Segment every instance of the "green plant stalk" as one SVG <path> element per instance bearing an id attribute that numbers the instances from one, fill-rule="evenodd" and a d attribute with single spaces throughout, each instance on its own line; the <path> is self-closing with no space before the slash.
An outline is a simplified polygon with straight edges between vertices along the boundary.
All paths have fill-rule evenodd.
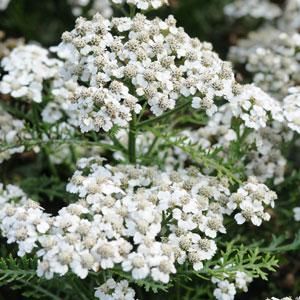
<path id="1" fill-rule="evenodd" d="M 136 115 L 137 114 L 133 113 L 132 119 L 130 122 L 129 130 L 128 147 L 128 158 L 130 163 L 132 164 L 136 164 L 136 143 L 137 125 L 136 127 L 137 120 Z"/>
<path id="2" fill-rule="evenodd" d="M 51 173 L 54 177 L 58 178 L 58 173 L 55 166 L 51 161 L 50 154 L 50 150 L 48 146 L 49 145 L 42 145 L 41 148 L 44 155 L 49 169 Z M 42 138 L 42 132 L 40 126 L 39 127 L 40 122 L 39 109 L 37 103 L 33 103 L 32 107 L 33 115 L 33 120 L 34 126 L 38 132 L 39 138 Z"/>
<path id="3" fill-rule="evenodd" d="M 163 114 L 157 117 L 152 118 L 148 120 L 141 122 L 137 125 L 138 128 L 151 125 L 159 122 L 167 117 L 168 117 L 180 111 L 185 108 L 191 104 L 192 100 L 188 100 L 188 101 L 181 104 L 174 108 L 175 109 L 170 110 Z"/>

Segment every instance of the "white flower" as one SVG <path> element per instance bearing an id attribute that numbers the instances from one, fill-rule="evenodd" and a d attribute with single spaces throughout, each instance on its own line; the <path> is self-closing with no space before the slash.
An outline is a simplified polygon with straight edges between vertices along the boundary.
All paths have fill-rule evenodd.
<path id="1" fill-rule="evenodd" d="M 286 119 L 288 127 L 297 132 L 298 133 L 300 133 L 300 93 L 296 93 L 288 96 L 283 100 L 283 113 Z"/>
<path id="2" fill-rule="evenodd" d="M 92 1 L 92 5 L 88 12 L 89 15 L 92 15 L 98 12 L 106 18 L 110 18 L 111 17 L 113 12 L 110 1 L 108 0 L 97 0 L 93 1 L 87 0 L 68 0 L 68 3 L 71 5 L 72 9 L 72 13 L 76 16 L 78 16 L 82 14 L 84 8 L 89 6 Z"/>
<path id="3" fill-rule="evenodd" d="M 293 209 L 294 214 L 294 218 L 296 221 L 300 221 L 300 207 L 297 207 Z"/>
<path id="4" fill-rule="evenodd" d="M 217 300 L 234 300 L 236 292 L 235 286 L 227 280 L 225 280 L 217 282 L 217 287 L 214 291 L 214 296 L 215 296 Z"/>
<path id="5" fill-rule="evenodd" d="M 274 99 L 264 92 L 259 88 L 253 85 L 246 85 L 242 87 L 241 93 L 238 93 L 234 98 L 230 100 L 230 105 L 232 112 L 235 117 L 240 117 L 245 123 L 246 127 L 252 128 L 257 130 L 261 128 L 265 128 L 269 119 L 268 113 L 270 114 L 273 120 L 281 122 L 283 121 L 282 112 L 280 104 Z"/>
<path id="6" fill-rule="evenodd" d="M 248 284 L 252 282 L 253 280 L 253 278 L 245 273 L 246 272 L 237 271 L 236 273 L 235 284 L 236 288 L 245 292 L 249 291 L 248 290 Z"/>
<path id="7" fill-rule="evenodd" d="M 4 148 L 8 146 L 8 149 L 0 152 L 0 164 L 5 160 L 9 159 L 13 154 L 17 153 L 21 153 L 25 150 L 25 146 L 21 146 L 11 147 L 27 139 L 31 139 L 31 135 L 26 129 L 24 121 L 16 119 L 11 115 L 3 110 L 0 110 L 0 141 L 4 146 Z"/>
<path id="8" fill-rule="evenodd" d="M 162 257 L 157 267 L 151 269 L 151 275 L 154 281 L 159 281 L 163 283 L 168 283 L 170 279 L 170 274 L 175 273 L 176 273 L 176 269 L 173 262 L 171 261 L 167 258 Z"/>
<path id="9" fill-rule="evenodd" d="M 176 262 L 190 264 L 195 271 L 202 270 L 204 261 L 213 259 L 217 249 L 215 239 L 219 232 L 226 233 L 223 222 L 224 214 L 228 214 L 227 204 L 231 206 L 231 211 L 240 210 L 243 217 L 257 225 L 257 221 L 266 220 L 268 215 L 264 212 L 264 205 L 273 206 L 276 195 L 264 186 L 251 179 L 231 196 L 226 181 L 203 175 L 196 168 L 163 171 L 152 167 L 125 165 L 103 165 L 103 159 L 97 156 L 78 161 L 78 167 L 66 189 L 80 197 L 78 201 L 61 209 L 56 216 L 51 216 L 43 212 L 37 203 L 29 199 L 17 187 L 0 185 L 0 231 L 9 243 L 17 243 L 19 256 L 35 251 L 39 259 L 37 274 L 50 279 L 56 274 L 62 276 L 71 271 L 82 279 L 86 278 L 89 272 L 120 267 L 126 272 L 130 272 L 132 277 L 137 280 L 151 278 L 155 281 L 168 283 L 172 274 L 176 273 Z M 106 293 L 101 289 L 96 295 L 103 293 L 111 297 L 120 292 L 116 290 Z M 246 278 L 241 273 L 238 279 L 241 288 Z M 212 239 L 200 236 L 202 232 Z M 250 209 L 242 201 L 249 203 Z"/>
<path id="10" fill-rule="evenodd" d="M 0 10 L 5 10 L 8 6 L 10 2 L 10 0 L 0 0 Z"/>
<path id="11" fill-rule="evenodd" d="M 239 40 L 237 46 L 231 47 L 229 57 L 232 61 L 245 64 L 246 70 L 253 75 L 253 79 L 254 83 L 265 91 L 269 93 L 280 101 L 287 95 L 289 88 L 295 86 L 299 81 L 300 62 L 299 57 L 300 36 L 299 33 L 288 30 L 287 31 L 283 30 L 283 31 L 270 26 L 266 26 L 255 32 L 251 32 L 247 38 Z"/>
<path id="12" fill-rule="evenodd" d="M 109 279 L 103 284 L 98 288 L 96 289 L 95 293 L 95 297 L 101 300 L 114 300 L 118 299 L 131 300 L 135 300 L 135 293 L 133 289 L 129 287 L 128 281 L 124 280 L 117 282 L 113 279 L 111 279 L 113 278 Z"/>
<path id="13" fill-rule="evenodd" d="M 55 59 L 50 59 L 48 56 L 48 50 L 36 45 L 17 46 L 9 55 L 2 60 L 1 65 L 7 74 L 3 76 L 2 80 L 0 83 L 0 92 L 4 94 L 9 94 L 15 98 L 24 98 L 25 101 L 33 101 L 38 103 L 42 102 L 43 83 L 47 80 L 52 79 L 57 75 L 61 62 Z"/>
<path id="14" fill-rule="evenodd" d="M 238 18 L 244 17 L 246 16 L 250 16 L 254 18 L 263 18 L 271 20 L 281 15 L 281 11 L 280 7 L 268 0 L 236 0 L 231 3 L 226 5 L 224 9 L 225 14 L 231 17 Z"/>
<path id="15" fill-rule="evenodd" d="M 150 269 L 147 262 L 142 254 L 136 253 L 130 253 L 127 259 L 128 260 L 123 261 L 122 266 L 123 270 L 127 272 L 130 271 L 132 272 L 132 277 L 136 280 L 138 280 L 143 279 L 147 277 L 150 271 Z"/>
<path id="16" fill-rule="evenodd" d="M 259 226 L 261 225 L 262 221 L 270 221 L 270 214 L 264 211 L 265 207 L 263 206 L 269 206 L 274 207 L 274 202 L 277 198 L 276 194 L 268 189 L 268 187 L 263 184 L 258 183 L 255 178 L 249 178 L 248 182 L 244 184 L 244 186 L 240 187 L 236 193 L 232 194 L 229 203 L 226 205 L 231 209 L 238 209 L 242 211 L 235 215 L 235 219 L 238 224 L 242 224 L 247 221 L 251 221 L 254 225 Z"/>
<path id="17" fill-rule="evenodd" d="M 189 37 L 182 28 L 177 28 L 175 18 L 171 15 L 164 21 L 160 19 L 149 20 L 144 16 L 138 13 L 133 19 L 127 18 L 114 18 L 110 21 L 97 14 L 89 21 L 78 17 L 74 31 L 63 33 L 63 41 L 56 50 L 58 55 L 66 61 L 62 71 L 65 81 L 71 80 L 78 84 L 72 94 L 72 109 L 77 111 L 80 127 L 83 132 L 104 130 L 108 131 L 115 125 L 122 127 L 127 127 L 133 113 L 140 114 L 142 101 L 146 101 L 152 113 L 158 116 L 169 110 L 174 109 L 181 98 L 194 97 L 193 106 L 204 110 L 210 115 L 216 111 L 214 100 L 215 96 L 229 99 L 233 96 L 232 89 L 234 77 L 230 63 L 221 61 L 217 54 L 211 50 L 211 45 Z M 156 6 L 158 0 L 151 1 L 136 1 L 141 5 L 145 3 Z M 201 97 L 201 103 L 195 100 Z"/>

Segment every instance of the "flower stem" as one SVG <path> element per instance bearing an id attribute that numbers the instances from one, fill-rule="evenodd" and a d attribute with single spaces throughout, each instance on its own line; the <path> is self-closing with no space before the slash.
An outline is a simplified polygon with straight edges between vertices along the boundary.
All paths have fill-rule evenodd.
<path id="1" fill-rule="evenodd" d="M 170 116 L 180 111 L 185 108 L 191 104 L 192 100 L 188 100 L 187 102 L 184 102 L 173 109 L 168 111 L 165 113 L 159 116 L 143 121 L 138 124 L 138 127 L 142 127 L 147 126 L 160 122 L 160 121 L 165 119 L 165 118 Z"/>
<path id="2" fill-rule="evenodd" d="M 136 115 L 137 114 L 133 113 L 132 119 L 130 123 L 129 130 L 128 149 L 128 154 L 129 162 L 132 164 L 136 164 L 136 135 L 137 131 L 136 124 Z"/>

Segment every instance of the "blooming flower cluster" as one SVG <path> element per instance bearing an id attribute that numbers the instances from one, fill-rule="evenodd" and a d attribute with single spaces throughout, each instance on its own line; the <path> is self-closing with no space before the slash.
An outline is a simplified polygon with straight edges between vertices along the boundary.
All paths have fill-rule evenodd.
<path id="1" fill-rule="evenodd" d="M 59 76 L 53 80 L 51 84 L 51 92 L 53 99 L 47 103 L 43 110 L 41 114 L 43 121 L 50 124 L 54 124 L 58 122 L 66 122 L 70 125 L 75 127 L 79 126 L 79 118 L 78 113 L 72 106 L 70 99 L 78 86 L 75 82 L 70 80 L 68 81 L 64 81 Z"/>
<path id="2" fill-rule="evenodd" d="M 213 101 L 216 95 L 228 99 L 232 96 L 232 89 L 234 78 L 230 64 L 220 60 L 216 53 L 211 50 L 211 45 L 189 37 L 181 28 L 177 28 L 175 19 L 171 16 L 164 21 L 159 19 L 147 20 L 142 14 L 137 14 L 133 19 L 125 18 L 114 18 L 110 22 L 97 14 L 90 22 L 82 18 L 77 19 L 75 30 L 63 34 L 63 42 L 58 49 L 58 55 L 66 61 L 63 70 L 66 81 L 72 79 L 79 83 L 83 82 L 90 87 L 81 84 L 76 90 L 72 99 L 75 107 L 79 112 L 80 127 L 83 132 L 103 129 L 108 132 L 114 124 L 125 127 L 132 118 L 132 113 L 140 113 L 142 104 L 146 102 L 150 107 L 152 112 L 157 116 L 170 109 L 174 108 L 181 98 L 193 97 L 192 106 L 197 109 L 202 108 L 211 114 L 216 108 Z"/>
<path id="3" fill-rule="evenodd" d="M 252 76 L 254 84 L 241 85 L 235 79 L 231 63 L 221 60 L 210 44 L 191 37 L 179 26 L 172 15 L 165 19 L 147 17 L 142 14 L 168 4 L 168 0 L 66 0 L 75 15 L 94 15 L 91 20 L 79 17 L 72 31 L 63 33 L 61 45 L 47 49 L 32 44 L 24 45 L 22 40 L 5 40 L 0 31 L 0 53 L 1 65 L 0 88 L 0 116 L 0 173 L 4 183 L 15 177 L 35 200 L 44 195 L 43 203 L 53 199 L 61 205 L 56 214 L 51 214 L 39 204 L 14 185 L 0 183 L 0 234 L 10 244 L 14 244 L 17 254 L 16 265 L 29 257 L 37 257 L 37 276 L 49 280 L 72 273 L 62 279 L 67 282 L 76 275 L 84 287 L 87 281 L 97 281 L 94 297 L 103 300 L 135 300 L 136 294 L 129 282 L 145 287 L 145 291 L 168 288 L 172 284 L 177 288 L 178 281 L 198 277 L 205 272 L 215 289 L 188 287 L 188 296 L 203 295 L 221 300 L 233 300 L 239 292 L 247 292 L 250 282 L 275 266 L 276 260 L 265 251 L 252 251 L 258 244 L 245 242 L 251 249 L 232 246 L 235 240 L 244 242 L 241 225 L 248 224 L 253 230 L 270 220 L 277 196 L 266 184 L 271 183 L 282 193 L 295 196 L 294 190 L 289 188 L 299 178 L 293 175 L 287 184 L 278 186 L 293 170 L 298 158 L 292 160 L 288 152 L 299 148 L 300 118 L 300 0 L 288 0 L 281 6 L 270 0 L 236 0 L 225 7 L 225 13 L 235 18 L 250 16 L 261 20 L 263 27 L 231 47 L 229 55 L 235 63 L 246 66 L 238 78 L 249 83 Z M 11 159 L 12 170 L 8 177 L 1 172 L 8 165 L 3 161 L 31 149 L 29 166 L 38 163 L 32 172 L 20 167 Z M 300 222 L 300 209 L 294 202 L 290 215 Z M 40 187 L 37 192 L 33 184 L 45 182 L 51 191 L 49 195 Z M 10 1 L 0 0 L 0 10 L 5 9 Z M 111 18 L 114 11 L 127 16 Z M 15 156 L 19 160 L 27 160 L 27 155 Z M 284 214 L 276 214 L 280 224 Z M 144 290 L 138 289 L 138 296 L 143 297 Z M 185 290 L 180 283 L 179 292 Z"/>
<path id="4" fill-rule="evenodd" d="M 112 16 L 113 12 L 110 0 L 93 0 L 95 1 L 87 0 L 68 0 L 68 3 L 71 5 L 72 9 L 72 13 L 76 16 L 82 15 L 84 9 L 87 7 L 91 6 L 91 7 L 88 12 L 89 15 L 93 15 L 94 13 L 98 12 L 106 18 L 110 18 Z M 92 1 L 92 6 L 91 4 Z"/>
<path id="5" fill-rule="evenodd" d="M 44 276 L 49 279 L 55 274 L 64 275 L 70 270 L 82 278 L 86 277 L 89 270 L 109 269 L 119 265 L 126 272 L 130 272 L 135 280 L 151 277 L 154 281 L 169 282 L 171 274 L 176 273 L 176 265 L 189 262 L 195 270 L 201 270 L 204 261 L 209 260 L 215 255 L 217 248 L 215 240 L 218 233 L 227 233 L 223 223 L 225 215 L 236 214 L 235 218 L 239 224 L 248 221 L 260 226 L 261 220 L 269 220 L 269 215 L 264 212 L 264 206 L 272 206 L 276 195 L 265 186 L 252 179 L 246 183 L 235 193 L 231 194 L 226 181 L 202 175 L 196 169 L 162 172 L 152 167 L 138 167 L 122 165 L 113 167 L 109 165 L 102 166 L 100 158 L 80 159 L 78 168 L 67 187 L 69 192 L 78 194 L 80 198 L 78 202 L 61 209 L 56 218 L 44 213 L 37 203 L 22 196 L 19 201 L 10 202 L 11 197 L 5 198 L 7 191 L 3 191 L 3 199 L 0 211 L 1 220 L 0 227 L 3 235 L 8 239 L 8 243 L 18 243 L 20 256 L 35 250 L 40 259 L 37 272 L 39 276 Z"/>
<path id="6" fill-rule="evenodd" d="M 239 40 L 237 46 L 231 47 L 229 56 L 231 60 L 246 64 L 246 70 L 252 74 L 254 82 L 265 91 L 271 93 L 280 99 L 282 97 L 287 94 L 288 89 L 297 84 L 300 80 L 299 74 L 300 72 L 300 34 L 296 32 L 294 33 L 285 32 L 269 27 L 265 27 L 256 32 L 251 32 L 247 39 Z"/>
<path id="7" fill-rule="evenodd" d="M 98 288 L 97 288 L 95 293 L 95 297 L 100 299 L 101 300 L 113 300 L 120 299 L 131 300 L 135 300 L 135 291 L 131 288 L 130 288 L 127 280 L 123 280 L 119 282 L 116 282 L 113 278 L 109 279 L 103 284 Z"/>
<path id="8" fill-rule="evenodd" d="M 168 4 L 168 0 L 110 0 L 115 4 L 121 4 L 126 3 L 129 5 L 136 6 L 139 10 L 146 11 L 150 9 L 157 9 L 163 6 L 164 5 Z"/>
<path id="9" fill-rule="evenodd" d="M 0 10 L 5 10 L 8 6 L 10 2 L 10 0 L 0 0 Z"/>
<path id="10" fill-rule="evenodd" d="M 33 101 L 39 103 L 42 101 L 42 91 L 44 82 L 54 78 L 57 74 L 60 63 L 58 60 L 49 58 L 48 55 L 48 50 L 42 48 L 36 45 L 24 45 L 16 48 L 6 57 L 2 59 L 1 65 L 6 73 L 8 74 L 4 75 L 0 83 L 0 93 L 5 94 L 9 94 L 15 98 L 23 98 L 27 101 Z"/>
<path id="11" fill-rule="evenodd" d="M 28 253 L 30 253 L 35 246 L 38 238 L 38 234 L 43 234 L 50 228 L 48 215 L 44 213 L 37 203 L 27 198 L 21 189 L 15 186 L 9 185 L 5 188 L 1 183 L 0 188 L 0 217 L 1 219 L 0 228 L 2 235 L 6 237 L 8 243 L 13 243 L 17 242 L 19 246 L 18 255 L 22 256 Z"/>
<path id="12" fill-rule="evenodd" d="M 235 210 L 238 206 L 241 211 L 235 215 L 235 219 L 238 224 L 242 224 L 247 221 L 251 221 L 254 225 L 259 226 L 261 225 L 262 221 L 269 221 L 271 217 L 269 213 L 264 211 L 264 206 L 269 206 L 274 207 L 274 202 L 277 198 L 276 193 L 271 191 L 263 184 L 259 184 L 255 178 L 249 178 L 248 183 L 243 186 L 239 188 L 237 192 L 232 194 L 229 201 L 227 205 L 230 209 Z"/>
<path id="13" fill-rule="evenodd" d="M 244 122 L 246 127 L 251 128 L 257 130 L 261 128 L 265 128 L 269 119 L 269 115 L 271 115 L 272 119 L 277 121 L 282 122 L 283 120 L 282 112 L 280 104 L 274 99 L 264 92 L 259 88 L 253 85 L 246 85 L 241 87 L 241 92 L 230 101 L 231 110 L 234 116 L 241 118 Z"/>
<path id="14" fill-rule="evenodd" d="M 6 56 L 8 56 L 11 51 L 16 47 L 24 44 L 24 39 L 22 38 L 9 38 L 5 39 L 5 33 L 2 31 L 0 31 L 0 59 L 1 59 Z"/>
<path id="15" fill-rule="evenodd" d="M 300 90 L 296 88 L 295 92 L 290 95 L 284 98 L 283 103 L 283 109 L 285 118 L 287 121 L 287 126 L 298 133 L 300 133 Z M 289 91 L 293 92 L 293 88 Z"/>
<path id="16" fill-rule="evenodd" d="M 294 214 L 294 218 L 296 221 L 300 221 L 300 207 L 297 207 L 293 209 Z"/>
<path id="17" fill-rule="evenodd" d="M 282 12 L 279 6 L 273 3 L 269 0 L 236 0 L 231 3 L 225 6 L 224 10 L 226 15 L 235 18 L 239 18 L 247 16 L 250 16 L 254 18 L 264 18 L 270 20 L 274 19 L 281 15 Z"/>
<path id="18" fill-rule="evenodd" d="M 113 9 L 112 4 L 120 6 L 126 3 L 131 6 L 134 6 L 140 10 L 145 11 L 152 9 L 157 9 L 166 4 L 168 4 L 168 0 L 93 0 L 95 1 L 87 0 L 67 0 L 72 7 L 72 11 L 75 16 L 82 15 L 84 8 L 91 6 L 88 12 L 89 15 L 92 15 L 98 12 L 105 18 L 110 18 L 113 13 Z"/>
<path id="19" fill-rule="evenodd" d="M 300 29 L 300 17 L 299 19 L 300 11 L 300 1 L 298 0 L 287 0 L 284 11 L 281 17 L 278 21 L 279 25 L 279 28 L 290 31 L 296 30 L 296 31 Z"/>
<path id="20" fill-rule="evenodd" d="M 214 277 L 213 276 L 212 281 L 216 286 L 216 287 L 214 291 L 214 295 L 217 300 L 234 300 L 237 292 L 237 290 L 247 292 L 248 290 L 248 286 L 253 280 L 253 278 L 245 273 L 246 272 L 237 271 L 233 280 L 229 279 L 227 274 L 223 274 L 224 278 L 227 278 L 223 280 Z M 231 267 L 234 265 L 229 265 L 225 267 Z M 214 267 L 218 269 L 219 266 Z"/>
<path id="21" fill-rule="evenodd" d="M 0 144 L 2 144 L 6 150 L 0 152 L 0 164 L 5 160 L 9 159 L 13 154 L 17 153 L 21 153 L 25 150 L 25 146 L 15 147 L 10 147 L 10 145 L 16 144 L 22 140 L 30 138 L 30 134 L 28 132 L 25 127 L 24 121 L 13 118 L 11 115 L 3 110 L 0 110 Z"/>

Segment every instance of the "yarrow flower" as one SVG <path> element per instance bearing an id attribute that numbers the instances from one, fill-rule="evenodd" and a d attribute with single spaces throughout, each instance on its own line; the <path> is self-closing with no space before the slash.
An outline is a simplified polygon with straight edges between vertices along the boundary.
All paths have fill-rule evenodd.
<path id="1" fill-rule="evenodd" d="M 294 215 L 295 222 L 296 221 L 300 221 L 300 207 L 297 207 L 293 209 Z"/>
<path id="2" fill-rule="evenodd" d="M 261 128 L 265 128 L 269 119 L 269 113 L 272 119 L 281 122 L 283 121 L 282 110 L 279 102 L 274 99 L 264 92 L 259 88 L 254 85 L 246 85 L 241 87 L 241 91 L 234 98 L 230 100 L 230 105 L 232 113 L 235 117 L 239 117 L 245 122 L 245 126 L 257 130 Z"/>
<path id="3" fill-rule="evenodd" d="M 113 0 L 111 1 L 115 4 L 121 4 L 126 3 L 132 6 L 136 6 L 139 10 L 146 11 L 150 9 L 157 9 L 164 5 L 168 4 L 168 0 Z"/>
<path id="4" fill-rule="evenodd" d="M 23 98 L 27 101 L 33 101 L 39 103 L 42 101 L 43 82 L 54 78 L 57 74 L 60 63 L 58 60 L 49 58 L 49 51 L 37 45 L 24 45 L 16 48 L 6 57 L 2 60 L 1 65 L 6 73 L 3 77 L 0 83 L 0 92 L 3 94 L 9 94 L 15 98 Z"/>
<path id="5" fill-rule="evenodd" d="M 296 93 L 293 93 L 284 98 L 283 103 L 283 110 L 284 116 L 287 122 L 287 126 L 298 133 L 300 133 L 300 91 L 296 91 Z M 291 92 L 294 90 L 290 90 Z"/>
<path id="6" fill-rule="evenodd" d="M 270 214 L 264 211 L 264 205 L 274 207 L 274 202 L 277 198 L 276 193 L 269 190 L 268 187 L 262 184 L 259 184 L 255 178 L 249 178 L 249 181 L 245 185 L 240 187 L 237 192 L 232 194 L 230 200 L 227 205 L 229 209 L 236 209 L 238 206 L 241 211 L 235 215 L 235 219 L 238 224 L 242 224 L 247 221 L 251 221 L 254 225 L 259 226 L 263 223 L 261 222 L 270 220 Z"/>
<path id="7" fill-rule="evenodd" d="M 8 6 L 10 2 L 10 0 L 0 0 L 0 10 L 5 10 Z"/>
<path id="8" fill-rule="evenodd" d="M 78 16 L 82 14 L 84 9 L 87 7 L 91 6 L 91 7 L 88 12 L 89 15 L 92 15 L 98 12 L 106 18 L 110 18 L 111 17 L 113 13 L 113 9 L 112 9 L 110 0 L 93 0 L 95 1 L 87 0 L 68 0 L 68 3 L 71 5 L 72 9 L 72 13 L 76 16 Z"/>
<path id="9" fill-rule="evenodd" d="M 236 46 L 231 47 L 229 57 L 232 61 L 245 64 L 246 70 L 252 74 L 254 83 L 266 92 L 270 93 L 279 100 L 287 94 L 289 88 L 294 86 L 299 81 L 300 61 L 299 51 L 300 45 L 300 34 L 296 32 L 284 32 L 272 27 L 266 26 L 256 32 L 251 32 L 247 38 L 239 40 Z"/>
<path id="10" fill-rule="evenodd" d="M 283 14 L 279 20 L 278 23 L 279 23 L 279 27 L 283 30 L 291 31 L 296 30 L 296 31 L 300 29 L 300 21 L 299 17 L 300 13 L 300 1 L 298 0 L 287 0 Z"/>
<path id="11" fill-rule="evenodd" d="M 23 193 L 11 202 L 11 196 L 7 197 L 7 191 L 2 188 L 3 199 L 0 206 L 0 230 L 9 243 L 18 243 L 20 256 L 35 251 L 39 259 L 37 274 L 50 279 L 55 274 L 64 275 L 70 270 L 82 278 L 86 278 L 89 270 L 110 269 L 118 265 L 126 272 L 130 272 L 133 278 L 137 280 L 148 278 L 165 283 L 169 282 L 171 275 L 175 273 L 177 264 L 190 263 L 194 270 L 200 270 L 206 260 L 212 259 L 218 249 L 215 240 L 217 235 L 227 233 L 223 221 L 226 214 L 230 214 L 238 209 L 245 220 L 250 220 L 258 225 L 260 218 L 267 220 L 266 213 L 263 212 L 263 205 L 272 206 L 276 196 L 263 185 L 259 185 L 253 180 L 238 190 L 236 194 L 231 195 L 226 181 L 200 174 L 198 170 L 193 169 L 163 172 L 151 167 L 139 167 L 120 165 L 115 167 L 108 165 L 102 166 L 101 158 L 80 159 L 78 168 L 67 187 L 68 191 L 81 197 L 79 201 L 61 209 L 56 216 L 51 216 L 44 212 L 37 203 L 25 197 Z M 260 210 L 254 209 L 252 216 L 243 205 L 244 201 L 250 207 L 257 208 L 257 202 L 261 203 Z M 165 223 L 165 217 L 169 220 Z"/>
<path id="12" fill-rule="evenodd" d="M 109 279 L 103 284 L 98 288 L 97 288 L 95 293 L 95 297 L 101 300 L 117 300 L 115 299 L 137 300 L 137 298 L 135 298 L 135 292 L 131 287 L 130 289 L 129 284 L 127 280 L 123 280 L 119 282 L 116 282 L 113 278 Z"/>
<path id="13" fill-rule="evenodd" d="M 21 141 L 28 139 L 31 137 L 30 133 L 26 129 L 24 121 L 16 119 L 8 113 L 0 109 L 0 143 L 4 146 L 4 150 L 0 152 L 0 164 L 5 160 L 9 159 L 13 154 L 17 153 L 21 153 L 25 150 L 24 146 L 15 147 L 11 146 L 17 144 Z"/>
<path id="14" fill-rule="evenodd" d="M 23 256 L 27 253 L 31 253 L 36 246 L 38 235 L 46 233 L 50 227 L 48 215 L 44 213 L 37 203 L 27 198 L 25 194 L 17 186 L 9 185 L 5 188 L 1 183 L 0 188 L 0 215 L 1 221 L 0 228 L 2 235 L 6 236 L 8 244 L 14 243 L 18 243 L 18 255 Z"/>
<path id="15" fill-rule="evenodd" d="M 226 5 L 224 9 L 225 14 L 231 17 L 236 18 L 241 18 L 246 16 L 250 16 L 254 18 L 262 18 L 272 20 L 280 16 L 282 12 L 279 6 L 273 3 L 269 0 L 236 0 L 231 3 Z"/>
<path id="16" fill-rule="evenodd" d="M 228 99 L 232 96 L 232 87 L 234 83 L 234 77 L 230 64 L 220 60 L 216 53 L 212 51 L 211 45 L 189 37 L 182 28 L 176 27 L 176 20 L 171 16 L 164 21 L 159 19 L 149 20 L 139 13 L 133 19 L 125 18 L 113 18 L 110 22 L 98 14 L 90 21 L 78 17 L 74 31 L 63 33 L 63 43 L 57 48 L 58 55 L 66 61 L 63 69 L 64 79 L 77 81 L 79 85 L 72 97 L 73 106 L 79 113 L 80 128 L 83 132 L 102 129 L 108 131 L 115 125 L 126 127 L 134 114 L 140 113 L 143 104 L 147 103 L 154 115 L 158 116 L 168 110 L 173 109 L 180 100 L 186 98 L 191 99 L 192 105 L 195 109 L 204 109 L 210 114 L 217 110 L 213 101 L 216 96 Z"/>
<path id="17" fill-rule="evenodd" d="M 236 289 L 233 283 L 231 283 L 227 280 L 220 280 L 215 284 L 217 284 L 217 288 L 215 289 L 213 294 L 217 300 L 234 300 L 236 293 Z"/>
<path id="18" fill-rule="evenodd" d="M 6 38 L 5 33 L 2 31 L 0 31 L 0 59 L 1 59 L 6 56 L 8 56 L 11 51 L 15 48 L 24 44 L 24 39 L 22 38 Z"/>

